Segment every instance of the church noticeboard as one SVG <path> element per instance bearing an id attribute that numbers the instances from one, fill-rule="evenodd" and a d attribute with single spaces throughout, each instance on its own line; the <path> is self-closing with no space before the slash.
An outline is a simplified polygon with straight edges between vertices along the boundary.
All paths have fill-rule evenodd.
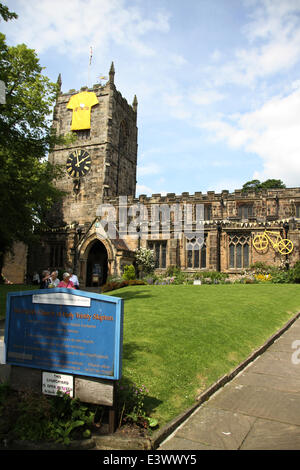
<path id="1" fill-rule="evenodd" d="M 14 365 L 40 369 L 49 371 L 117 380 L 121 377 L 123 329 L 123 300 L 119 298 L 62 288 L 8 293 L 5 337 L 6 355 L 6 363 Z"/>

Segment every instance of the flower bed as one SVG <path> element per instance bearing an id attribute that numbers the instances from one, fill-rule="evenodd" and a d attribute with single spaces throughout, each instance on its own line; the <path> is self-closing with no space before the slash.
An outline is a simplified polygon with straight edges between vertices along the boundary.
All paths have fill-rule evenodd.
<path id="1" fill-rule="evenodd" d="M 101 287 L 101 291 L 102 293 L 125 287 L 137 285 L 145 285 L 146 283 L 142 280 L 136 280 L 138 279 L 132 280 L 125 280 L 119 279 L 121 280 L 117 280 L 109 281 Z"/>

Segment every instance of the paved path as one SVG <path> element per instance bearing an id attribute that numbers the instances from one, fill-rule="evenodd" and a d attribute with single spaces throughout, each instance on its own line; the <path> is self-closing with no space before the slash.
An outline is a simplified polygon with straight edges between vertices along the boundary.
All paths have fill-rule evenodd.
<path id="1" fill-rule="evenodd" d="M 231 381 L 217 392 L 206 402 L 201 406 L 170 436 L 160 445 L 159 449 L 181 450 L 238 449 L 244 450 L 265 449 L 275 450 L 279 449 L 300 450 L 300 364 L 293 363 L 292 356 L 300 361 L 300 317 L 263 354 L 250 364 Z M 293 350 L 292 345 L 295 340 L 299 340 L 299 345 Z"/>

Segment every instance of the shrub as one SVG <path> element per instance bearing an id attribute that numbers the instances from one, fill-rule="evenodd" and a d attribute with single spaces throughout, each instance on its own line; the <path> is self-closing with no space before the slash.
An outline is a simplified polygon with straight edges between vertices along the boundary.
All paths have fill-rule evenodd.
<path id="1" fill-rule="evenodd" d="M 294 266 L 290 271 L 290 276 L 291 282 L 298 283 L 300 283 L 300 261 L 297 261 Z"/>
<path id="2" fill-rule="evenodd" d="M 217 283 L 224 282 L 225 280 L 228 276 L 228 274 L 219 272 L 217 271 L 202 271 L 204 272 L 199 272 L 194 274 L 194 279 L 199 279 L 203 281 L 205 283 Z"/>
<path id="3" fill-rule="evenodd" d="M 129 286 L 138 285 L 145 285 L 145 283 L 143 280 L 139 280 L 133 279 L 135 280 L 126 280 L 120 281 L 108 282 L 101 287 L 101 291 L 102 293 L 118 289 Z"/>
<path id="4" fill-rule="evenodd" d="M 107 292 L 113 290 L 119 289 L 120 288 L 125 287 L 128 285 L 128 281 L 124 281 L 126 280 L 122 281 L 117 281 L 107 282 L 106 284 L 102 285 L 101 290 L 102 293 Z"/>
<path id="5" fill-rule="evenodd" d="M 122 277 L 120 277 L 116 275 L 111 275 L 113 276 L 108 276 L 106 281 L 107 283 L 112 282 L 121 282 L 123 280 Z"/>
<path id="6" fill-rule="evenodd" d="M 293 282 L 291 278 L 291 272 L 289 271 L 284 270 L 280 269 L 273 269 L 272 271 L 272 275 L 271 282 L 274 283 L 288 283 Z"/>
<path id="7" fill-rule="evenodd" d="M 0 408 L 1 412 L 0 427 L 0 440 L 5 438 L 26 440 L 33 441 L 51 441 L 60 442 L 66 445 L 70 444 L 71 440 L 89 436 L 96 420 L 94 420 L 97 407 L 81 403 L 78 399 L 73 399 L 66 395 L 55 396 L 51 397 L 30 392 L 15 392 L 6 386 L 0 385 Z"/>
<path id="8" fill-rule="evenodd" d="M 187 280 L 187 274 L 182 272 L 179 270 L 176 275 L 172 278 L 173 280 L 173 284 L 177 285 L 182 284 Z"/>
<path id="9" fill-rule="evenodd" d="M 255 274 L 255 278 L 258 282 L 259 281 L 263 282 L 270 281 L 272 280 L 272 276 L 269 274 L 265 274 L 259 273 L 261 274 Z"/>
<path id="10" fill-rule="evenodd" d="M 133 265 L 131 264 L 132 265 L 128 265 L 124 266 L 124 270 L 123 277 L 124 280 L 134 280 L 136 277 L 135 269 Z"/>
<path id="11" fill-rule="evenodd" d="M 116 403 L 119 427 L 123 424 L 129 423 L 133 423 L 143 428 L 155 428 L 158 424 L 156 419 L 149 417 L 145 404 L 145 400 L 149 392 L 145 385 L 138 386 L 125 379 L 117 383 L 116 394 Z"/>
<path id="12" fill-rule="evenodd" d="M 272 268 L 272 267 L 267 264 L 268 263 L 260 262 L 256 262 L 250 266 L 250 270 L 252 270 L 256 273 L 254 274 L 262 274 L 269 273 Z"/>
<path id="13" fill-rule="evenodd" d="M 130 280 L 126 282 L 128 282 L 128 286 L 139 285 L 145 285 L 145 281 L 141 280 L 133 279 L 135 280 Z"/>
<path id="14" fill-rule="evenodd" d="M 167 277 L 171 277 L 179 275 L 181 272 L 181 271 L 180 267 L 174 265 L 170 265 L 166 270 L 166 275 Z"/>
<path id="15" fill-rule="evenodd" d="M 154 251 L 146 248 L 141 248 L 137 250 L 136 251 L 136 261 L 138 265 L 142 270 L 145 273 L 149 274 L 153 272 L 155 268 L 155 264 Z"/>

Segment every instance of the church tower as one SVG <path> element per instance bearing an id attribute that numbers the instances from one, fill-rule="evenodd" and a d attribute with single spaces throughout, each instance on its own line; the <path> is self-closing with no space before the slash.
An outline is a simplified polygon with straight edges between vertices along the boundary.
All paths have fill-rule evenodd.
<path id="1" fill-rule="evenodd" d="M 121 195 L 135 196 L 136 184 L 137 144 L 137 101 L 135 96 L 131 107 L 116 88 L 114 84 L 115 71 L 113 62 L 109 72 L 109 79 L 105 85 L 95 84 L 92 89 L 83 88 L 79 91 L 71 90 L 67 93 L 59 93 L 54 112 L 53 125 L 58 135 L 71 136 L 71 142 L 66 146 L 56 146 L 49 157 L 51 163 L 62 165 L 64 169 L 64 177 L 57 182 L 57 186 L 67 193 L 60 212 L 60 223 L 71 224 L 74 220 L 79 224 L 83 224 L 95 218 L 97 209 L 105 197 L 113 197 Z M 59 76 L 58 83 L 62 81 Z"/>
<path id="2" fill-rule="evenodd" d="M 68 145 L 56 145 L 49 156 L 49 162 L 62 166 L 63 176 L 56 183 L 57 187 L 65 192 L 63 200 L 52 208 L 47 218 L 49 229 L 41 235 L 41 245 L 30 248 L 28 259 L 28 272 L 32 274 L 36 271 L 40 273 L 47 267 L 61 271 L 72 268 L 78 274 L 82 286 L 93 286 L 98 271 L 99 285 L 104 283 L 109 274 L 116 274 L 120 272 L 120 259 L 126 260 L 130 251 L 127 246 L 116 240 L 107 240 L 98 233 L 98 225 L 97 210 L 105 199 L 120 196 L 135 196 L 136 186 L 137 150 L 137 100 L 135 95 L 131 106 L 116 88 L 114 82 L 115 71 L 113 62 L 109 72 L 109 80 L 104 84 L 97 84 L 90 88 L 84 87 L 79 91 L 71 90 L 67 93 L 58 93 L 53 115 L 53 127 L 58 135 L 68 137 Z M 57 82 L 60 90 L 62 81 L 60 74 Z"/>

